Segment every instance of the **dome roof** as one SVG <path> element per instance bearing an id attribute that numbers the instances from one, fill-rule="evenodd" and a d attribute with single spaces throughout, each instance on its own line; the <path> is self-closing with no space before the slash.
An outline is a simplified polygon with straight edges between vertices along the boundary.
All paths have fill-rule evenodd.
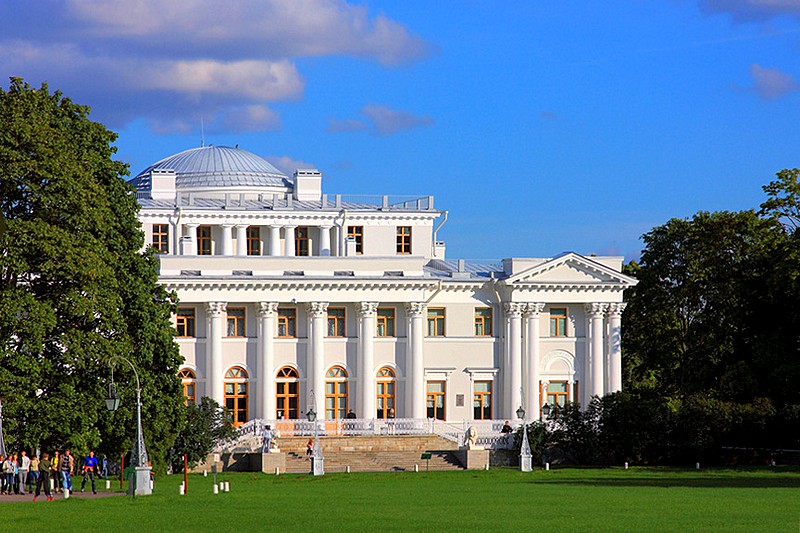
<path id="1" fill-rule="evenodd" d="M 263 158 L 245 150 L 223 146 L 208 146 L 187 150 L 163 159 L 147 168 L 130 181 L 137 190 L 146 190 L 150 188 L 150 172 L 155 170 L 174 171 L 176 175 L 176 190 L 221 187 L 292 187 L 292 181 L 283 173 Z"/>

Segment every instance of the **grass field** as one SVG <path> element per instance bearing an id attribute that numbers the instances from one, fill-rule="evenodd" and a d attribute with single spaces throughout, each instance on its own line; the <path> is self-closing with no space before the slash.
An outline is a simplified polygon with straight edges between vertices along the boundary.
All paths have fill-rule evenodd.
<path id="1" fill-rule="evenodd" d="M 132 499 L 124 496 L 92 500 L 70 499 L 51 502 L 0 503 L 0 531 L 118 531 L 212 531 L 221 533 L 259 531 L 516 531 L 543 533 L 591 531 L 678 532 L 700 531 L 800 532 L 800 469 L 768 469 L 691 471 L 662 469 L 567 469 L 523 473 L 513 470 L 354 474 L 330 474 L 316 478 L 306 475 L 222 474 L 217 479 L 230 481 L 231 492 L 212 495 L 212 477 L 189 476 L 189 494 L 181 497 L 177 491 L 183 476 L 160 477 L 154 495 Z"/>

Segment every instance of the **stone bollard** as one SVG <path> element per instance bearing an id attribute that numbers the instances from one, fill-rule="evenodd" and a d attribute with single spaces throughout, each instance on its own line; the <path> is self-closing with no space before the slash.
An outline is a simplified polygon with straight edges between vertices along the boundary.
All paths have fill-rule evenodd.
<path id="1" fill-rule="evenodd" d="M 184 485 L 182 482 L 179 487 L 179 495 L 185 495 L 185 490 Z"/>
<path id="2" fill-rule="evenodd" d="M 698 471 L 700 468 L 700 464 L 698 461 L 695 466 L 695 467 Z"/>
<path id="3" fill-rule="evenodd" d="M 281 468 L 277 467 L 275 469 L 275 474 L 276 476 L 280 475 L 280 469 Z"/>
<path id="4" fill-rule="evenodd" d="M 547 462 L 545 464 L 545 470 L 548 471 L 550 470 L 550 464 L 551 463 Z"/>
<path id="5" fill-rule="evenodd" d="M 486 463 L 485 465 L 485 469 L 487 472 L 490 468 L 490 467 L 489 463 Z"/>
<path id="6" fill-rule="evenodd" d="M 219 492 L 219 488 L 218 484 L 214 484 L 213 487 L 213 494 L 218 494 Z"/>
<path id="7" fill-rule="evenodd" d="M 111 481 L 110 480 L 106 480 L 106 490 L 110 490 Z"/>
<path id="8" fill-rule="evenodd" d="M 350 466 L 348 466 L 350 465 L 346 466 L 345 472 L 348 473 L 350 473 Z"/>
<path id="9" fill-rule="evenodd" d="M 70 497 L 70 490 L 66 488 L 63 489 L 64 499 L 69 499 Z"/>
<path id="10" fill-rule="evenodd" d="M 203 476 L 206 477 L 208 476 L 208 471 L 206 470 L 203 471 Z"/>
<path id="11" fill-rule="evenodd" d="M 419 471 L 418 465 L 416 463 L 414 466 L 414 471 L 417 472 Z"/>
<path id="12" fill-rule="evenodd" d="M 230 483 L 228 482 L 224 482 L 224 492 L 226 492 L 226 493 L 230 491 Z"/>
<path id="13" fill-rule="evenodd" d="M 625 462 L 624 465 L 624 469 L 626 469 L 626 471 L 629 467 L 629 466 L 628 462 Z"/>

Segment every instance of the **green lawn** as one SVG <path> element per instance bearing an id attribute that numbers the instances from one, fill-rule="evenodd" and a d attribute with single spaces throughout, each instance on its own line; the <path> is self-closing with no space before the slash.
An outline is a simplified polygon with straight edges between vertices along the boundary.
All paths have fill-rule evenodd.
<path id="1" fill-rule="evenodd" d="M 212 495 L 212 477 L 190 476 L 188 496 L 177 495 L 182 476 L 160 477 L 153 496 L 131 499 L 125 496 L 93 500 L 70 500 L 0 504 L 0 530 L 51 531 L 212 531 L 220 533 L 254 531 L 521 531 L 537 533 L 595 531 L 686 531 L 800 532 L 800 469 L 765 469 L 693 471 L 636 468 L 632 469 L 558 469 L 524 474 L 514 470 L 362 474 L 331 474 L 316 478 L 306 475 L 223 474 L 217 478 L 231 483 L 231 492 Z"/>

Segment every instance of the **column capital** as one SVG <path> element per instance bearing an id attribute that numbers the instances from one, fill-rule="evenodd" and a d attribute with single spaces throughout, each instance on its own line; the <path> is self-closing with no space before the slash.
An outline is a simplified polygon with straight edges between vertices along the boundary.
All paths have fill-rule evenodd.
<path id="1" fill-rule="evenodd" d="M 607 310 L 608 316 L 617 318 L 620 317 L 623 312 L 627 306 L 627 303 L 623 302 L 615 303 L 608 304 Z"/>
<path id="2" fill-rule="evenodd" d="M 358 316 L 362 318 L 375 317 L 378 306 L 378 302 L 360 302 L 357 306 Z"/>
<path id="3" fill-rule="evenodd" d="M 227 229 L 233 228 L 236 225 L 232 223 L 223 223 L 219 225 L 221 227 Z"/>
<path id="4" fill-rule="evenodd" d="M 239 223 L 235 224 L 235 226 L 237 229 L 244 229 L 248 228 L 251 224 L 243 223 Z"/>
<path id="5" fill-rule="evenodd" d="M 227 308 L 227 302 L 206 302 L 206 311 L 208 315 L 212 318 L 218 318 L 224 316 Z"/>
<path id="6" fill-rule="evenodd" d="M 524 311 L 526 310 L 527 304 L 515 302 L 504 302 L 504 308 L 507 318 L 521 318 Z"/>
<path id="7" fill-rule="evenodd" d="M 588 315 L 592 318 L 602 318 L 606 312 L 608 308 L 609 304 L 605 303 L 585 303 L 585 309 Z"/>
<path id="8" fill-rule="evenodd" d="M 408 302 L 404 304 L 407 315 L 412 318 L 419 317 L 423 317 L 426 312 L 427 304 L 424 302 Z"/>
<path id="9" fill-rule="evenodd" d="M 318 226 L 318 227 L 323 230 L 328 230 L 332 229 L 333 225 L 329 224 L 322 224 Z"/>
<path id="10" fill-rule="evenodd" d="M 261 319 L 266 318 L 273 318 L 278 308 L 278 302 L 258 302 L 256 306 L 257 317 Z"/>
<path id="11" fill-rule="evenodd" d="M 306 309 L 309 315 L 313 318 L 319 318 L 327 316 L 328 302 L 310 302 L 306 304 Z"/>
<path id="12" fill-rule="evenodd" d="M 541 312 L 543 312 L 545 305 L 544 303 L 528 303 L 525 309 L 525 314 L 530 318 L 538 318 Z"/>

